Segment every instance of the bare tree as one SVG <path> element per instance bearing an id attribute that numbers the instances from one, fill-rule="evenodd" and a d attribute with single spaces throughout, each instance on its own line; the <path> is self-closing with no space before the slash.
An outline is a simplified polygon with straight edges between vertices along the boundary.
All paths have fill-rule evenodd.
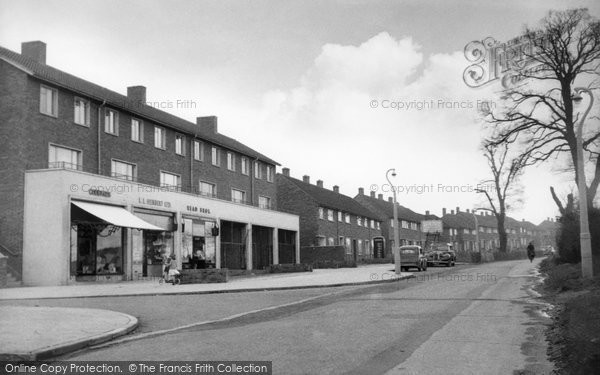
<path id="1" fill-rule="evenodd" d="M 508 88 L 504 91 L 502 99 L 506 106 L 490 112 L 487 117 L 488 122 L 494 126 L 495 133 L 490 141 L 490 145 L 511 144 L 519 137 L 523 146 L 523 153 L 529 157 L 531 163 L 539 163 L 567 152 L 575 170 L 575 183 L 578 179 L 576 126 L 581 110 L 573 107 L 573 86 L 584 80 L 589 90 L 597 90 L 598 78 L 600 71 L 600 22 L 589 15 L 587 9 L 573 9 L 559 12 L 550 12 L 537 29 L 527 29 L 524 38 L 530 48 L 525 48 L 523 54 L 525 59 L 511 63 L 511 69 L 515 71 L 514 77 L 518 84 Z M 587 201 L 591 208 L 600 183 L 600 127 L 597 116 L 589 119 L 583 137 L 583 147 L 586 154 L 586 160 L 595 168 L 588 189 Z"/>
<path id="2" fill-rule="evenodd" d="M 520 189 L 518 182 L 519 177 L 522 175 L 524 168 L 532 164 L 533 160 L 528 154 L 520 154 L 514 157 L 510 156 L 509 146 L 513 142 L 496 145 L 489 140 L 483 144 L 484 154 L 493 178 L 482 183 L 492 183 L 494 187 L 492 194 L 486 189 L 477 189 L 477 192 L 484 193 L 491 209 L 496 218 L 501 252 L 507 252 L 507 235 L 505 226 L 506 214 L 507 210 L 510 209 L 510 202 L 517 200 Z"/>

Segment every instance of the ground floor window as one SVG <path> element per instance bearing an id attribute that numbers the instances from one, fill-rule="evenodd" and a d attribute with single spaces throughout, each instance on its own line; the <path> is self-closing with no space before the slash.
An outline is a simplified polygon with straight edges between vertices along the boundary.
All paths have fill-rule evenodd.
<path id="1" fill-rule="evenodd" d="M 122 274 L 123 272 L 123 257 L 124 231 L 121 227 L 117 227 L 113 225 L 101 223 L 79 223 L 73 222 L 71 226 L 71 274 L 76 276 Z"/>
<path id="2" fill-rule="evenodd" d="M 213 229 L 215 225 L 214 221 L 192 218 L 194 219 L 183 219 L 182 249 L 182 262 L 184 268 L 214 268 L 216 265 L 216 239 L 213 235 Z"/>

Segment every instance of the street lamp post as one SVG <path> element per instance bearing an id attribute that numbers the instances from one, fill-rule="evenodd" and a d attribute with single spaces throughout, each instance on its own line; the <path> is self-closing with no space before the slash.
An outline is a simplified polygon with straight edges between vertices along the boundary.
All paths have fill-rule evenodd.
<path id="1" fill-rule="evenodd" d="M 399 247 L 399 238 L 398 217 L 398 213 L 396 195 L 396 190 L 394 186 L 391 182 L 389 178 L 390 171 L 392 173 L 392 177 L 396 177 L 395 169 L 391 168 L 386 173 L 386 178 L 391 189 L 393 194 L 393 214 L 394 218 L 393 220 L 394 238 L 394 242 L 393 251 L 395 263 L 395 273 L 400 276 L 401 272 L 401 263 Z"/>
<path id="2" fill-rule="evenodd" d="M 578 183 L 580 220 L 580 240 L 582 276 L 585 278 L 593 278 L 593 269 L 591 243 L 591 237 L 589 229 L 587 198 L 587 188 L 585 174 L 583 151 L 583 128 L 585 119 L 593 105 L 594 99 L 592 92 L 588 89 L 579 87 L 574 89 L 575 94 L 572 99 L 576 103 L 580 103 L 582 100 L 580 93 L 585 92 L 590 98 L 590 102 L 580 121 L 579 125 L 576 130 L 577 160 Z"/>

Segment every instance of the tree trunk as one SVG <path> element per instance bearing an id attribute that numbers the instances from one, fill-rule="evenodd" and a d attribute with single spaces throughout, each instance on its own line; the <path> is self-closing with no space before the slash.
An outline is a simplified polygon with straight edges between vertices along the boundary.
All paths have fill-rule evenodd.
<path id="1" fill-rule="evenodd" d="M 501 218 L 497 218 L 498 222 L 498 230 L 500 246 L 500 252 L 505 253 L 507 252 L 507 235 L 505 227 L 505 221 L 504 217 L 499 217 Z"/>

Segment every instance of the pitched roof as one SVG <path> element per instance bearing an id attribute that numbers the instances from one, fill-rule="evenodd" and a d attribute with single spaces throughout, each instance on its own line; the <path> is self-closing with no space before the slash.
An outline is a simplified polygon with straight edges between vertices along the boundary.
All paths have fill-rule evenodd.
<path id="1" fill-rule="evenodd" d="M 369 204 L 379 213 L 388 218 L 393 218 L 393 203 L 387 200 L 381 199 L 367 195 L 362 195 L 362 198 L 368 201 Z M 425 215 L 420 214 L 415 212 L 408 208 L 398 204 L 398 219 L 419 223 L 425 219 Z"/>
<path id="2" fill-rule="evenodd" d="M 360 204 L 352 198 L 342 194 L 308 183 L 302 181 L 282 174 L 278 174 L 278 178 L 284 178 L 293 183 L 299 188 L 315 200 L 321 207 L 329 208 L 372 219 L 377 219 L 377 215 L 365 207 Z"/>
<path id="3" fill-rule="evenodd" d="M 86 96 L 101 102 L 105 101 L 112 107 L 124 110 L 170 128 L 192 135 L 223 147 L 274 165 L 280 164 L 234 139 L 221 134 L 208 131 L 193 123 L 150 106 L 130 99 L 126 96 L 72 75 L 0 46 L 0 59 L 5 61 L 32 76 L 41 80 Z"/>
<path id="4" fill-rule="evenodd" d="M 545 220 L 538 225 L 538 229 L 543 230 L 554 230 L 558 229 L 559 225 L 556 221 L 546 220 Z"/>

